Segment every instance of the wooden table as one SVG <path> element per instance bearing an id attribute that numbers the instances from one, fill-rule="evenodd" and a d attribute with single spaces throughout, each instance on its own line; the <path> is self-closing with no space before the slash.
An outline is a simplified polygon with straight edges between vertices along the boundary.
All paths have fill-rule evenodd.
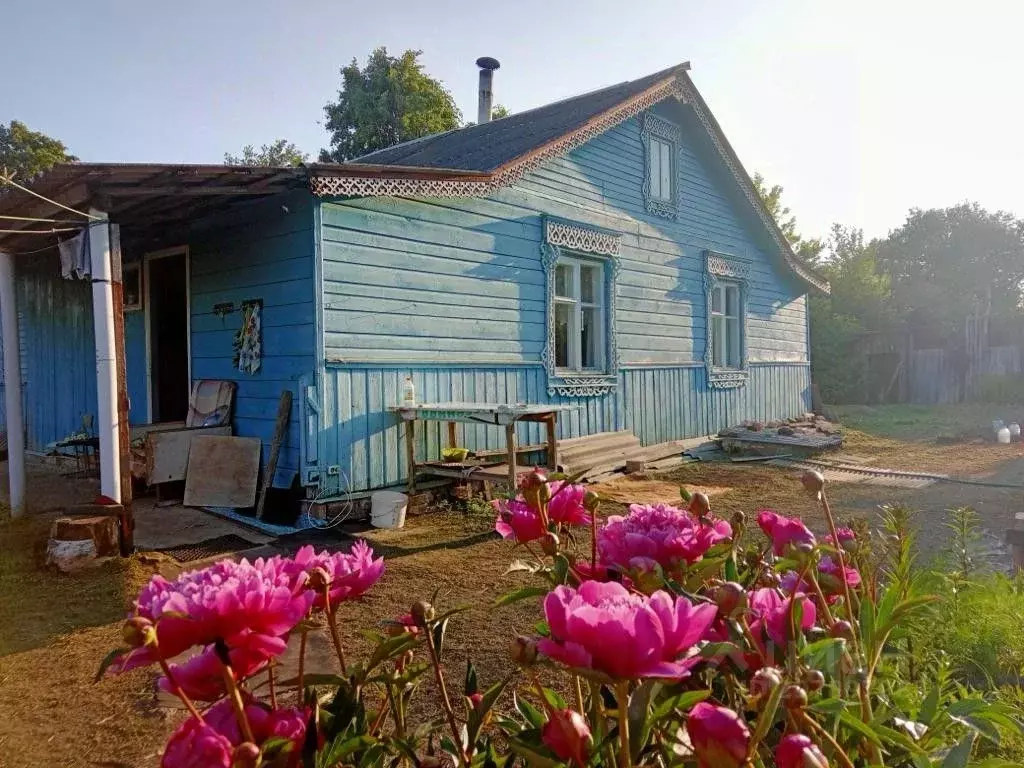
<path id="1" fill-rule="evenodd" d="M 513 492 L 516 486 L 516 447 L 515 424 L 519 422 L 538 422 L 546 425 L 548 467 L 554 470 L 557 466 L 557 443 L 556 432 L 558 413 L 574 408 L 566 405 L 492 404 L 450 402 L 446 403 L 425 403 L 412 406 L 397 406 L 389 408 L 405 422 L 407 460 L 409 469 L 409 493 L 415 492 L 416 461 L 415 450 L 415 424 L 418 420 L 448 422 L 448 442 L 450 447 L 457 447 L 456 423 L 484 424 L 504 427 L 505 431 L 509 486 Z"/>

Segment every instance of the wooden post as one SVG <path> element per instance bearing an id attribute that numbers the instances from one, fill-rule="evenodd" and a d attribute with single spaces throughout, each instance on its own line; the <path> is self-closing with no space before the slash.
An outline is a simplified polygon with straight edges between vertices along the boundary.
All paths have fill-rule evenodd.
<path id="1" fill-rule="evenodd" d="M 505 429 L 506 433 L 506 443 L 508 466 L 509 492 L 514 496 L 516 489 L 516 452 L 515 421 L 506 425 Z"/>
<path id="2" fill-rule="evenodd" d="M 113 223 L 110 227 L 111 272 L 113 307 L 113 326 L 116 368 L 117 409 L 119 469 L 119 482 L 121 494 L 120 533 L 120 554 L 128 557 L 134 550 L 134 524 L 130 445 L 129 402 L 126 373 L 126 358 L 123 304 L 122 261 L 120 242 L 120 226 Z"/>
<path id="3" fill-rule="evenodd" d="M 20 347 L 16 298 L 15 270 L 13 256 L 0 250 L 0 315 L 2 319 L 4 390 L 5 399 L 11 517 L 18 517 L 25 513 L 25 435 L 22 404 L 22 375 L 20 365 Z"/>
<path id="4" fill-rule="evenodd" d="M 416 468 L 415 459 L 415 420 L 411 419 L 405 422 L 406 430 L 406 446 L 408 470 L 409 475 L 408 480 L 408 490 L 410 495 L 414 494 L 416 489 L 415 480 L 415 472 Z"/>
<path id="5" fill-rule="evenodd" d="M 452 421 L 447 423 L 448 433 L 448 446 L 453 449 L 458 447 L 456 429 L 456 423 Z"/>
<path id="6" fill-rule="evenodd" d="M 557 417 L 557 413 L 551 412 L 545 419 L 546 424 L 548 467 L 552 470 L 557 470 L 558 462 L 558 454 L 556 434 Z"/>
<path id="7" fill-rule="evenodd" d="M 276 472 L 281 446 L 285 438 L 292 405 L 292 391 L 285 388 L 280 395 L 279 406 L 276 418 L 269 456 L 267 462 L 262 486 L 256 508 L 256 516 L 258 520 L 263 518 L 267 493 L 272 485 Z"/>

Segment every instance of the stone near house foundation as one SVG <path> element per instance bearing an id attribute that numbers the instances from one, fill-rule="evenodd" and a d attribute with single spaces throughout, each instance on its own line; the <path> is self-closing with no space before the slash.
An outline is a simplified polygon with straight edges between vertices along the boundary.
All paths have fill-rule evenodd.
<path id="1" fill-rule="evenodd" d="M 51 528 L 47 551 L 47 563 L 66 573 L 78 571 L 100 563 L 111 557 L 117 556 L 119 552 L 118 518 L 107 515 L 88 517 L 60 518 L 54 521 Z"/>

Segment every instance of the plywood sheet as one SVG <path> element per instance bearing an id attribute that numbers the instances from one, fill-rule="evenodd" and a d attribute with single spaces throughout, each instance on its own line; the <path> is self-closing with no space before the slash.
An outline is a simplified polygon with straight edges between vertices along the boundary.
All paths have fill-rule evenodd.
<path id="1" fill-rule="evenodd" d="M 255 505 L 260 459 L 261 441 L 257 438 L 218 436 L 197 436 L 191 441 L 184 497 L 184 506 L 205 506 L 239 508 L 249 508 Z"/>
<path id="2" fill-rule="evenodd" d="M 170 431 L 153 431 L 146 435 L 146 479 L 150 485 L 185 480 L 186 476 L 190 446 L 193 439 L 199 436 L 225 436 L 231 434 L 231 426 L 223 426 L 197 429 L 181 429 Z"/>

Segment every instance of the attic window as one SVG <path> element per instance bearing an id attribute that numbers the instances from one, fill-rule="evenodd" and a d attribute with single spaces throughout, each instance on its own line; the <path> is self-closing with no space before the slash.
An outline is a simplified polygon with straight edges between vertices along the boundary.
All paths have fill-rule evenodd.
<path id="1" fill-rule="evenodd" d="M 643 191 L 647 212 L 673 219 L 677 217 L 678 188 L 677 160 L 681 133 L 677 125 L 647 111 L 642 117 L 642 130 L 641 134 L 644 146 L 646 170 Z"/>

